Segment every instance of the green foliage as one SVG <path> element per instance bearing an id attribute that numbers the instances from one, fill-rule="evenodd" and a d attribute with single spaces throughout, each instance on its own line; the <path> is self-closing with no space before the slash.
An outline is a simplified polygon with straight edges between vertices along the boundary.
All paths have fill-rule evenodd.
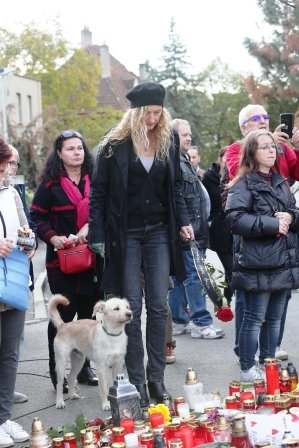
<path id="1" fill-rule="evenodd" d="M 262 8 L 266 22 L 269 24 L 272 31 L 270 38 L 258 42 L 249 38 L 245 39 L 244 44 L 250 54 L 258 60 L 262 69 L 262 77 L 256 80 L 252 79 L 248 80 L 247 87 L 253 98 L 256 103 L 268 104 L 270 113 L 277 118 L 280 112 L 296 112 L 299 107 L 299 30 L 298 3 L 294 0 L 258 0 L 258 5 Z"/>
<path id="2" fill-rule="evenodd" d="M 54 21 L 53 23 L 55 30 L 51 33 L 45 30 L 41 30 L 38 24 L 34 22 L 23 25 L 23 30 L 18 34 L 0 27 L 0 66 L 4 68 L 8 66 L 14 68 L 16 74 L 20 74 L 37 78 L 43 73 L 47 73 L 55 71 L 57 66 L 61 61 L 66 59 L 68 52 L 67 41 L 63 38 L 61 25 Z"/>
<path id="3" fill-rule="evenodd" d="M 48 433 L 49 437 L 53 438 L 60 437 L 64 434 L 71 432 L 73 432 L 76 436 L 78 443 L 80 440 L 80 431 L 85 428 L 85 424 L 86 420 L 83 414 L 78 414 L 80 415 L 77 415 L 75 423 L 68 423 L 58 428 L 49 428 Z"/>

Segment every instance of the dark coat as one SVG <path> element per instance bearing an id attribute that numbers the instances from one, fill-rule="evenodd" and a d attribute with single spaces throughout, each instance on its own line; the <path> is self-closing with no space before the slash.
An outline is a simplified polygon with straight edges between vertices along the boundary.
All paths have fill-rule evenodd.
<path id="1" fill-rule="evenodd" d="M 190 223 L 193 227 L 195 239 L 201 248 L 206 249 L 208 245 L 208 221 L 206 200 L 201 181 L 192 165 L 185 155 L 181 153 L 180 158 L 180 163 L 182 178 L 182 192 L 186 205 L 186 209 L 189 217 Z M 190 249 L 189 244 L 185 246 Z"/>
<path id="2" fill-rule="evenodd" d="M 46 261 L 46 265 L 50 289 L 52 293 L 73 293 L 85 295 L 97 295 L 97 286 L 94 281 L 95 277 L 95 272 L 91 270 L 77 274 L 64 274 L 60 269 L 56 252 L 54 250 L 54 246 L 50 243 L 50 239 L 56 235 L 64 235 L 68 237 L 71 234 L 76 234 L 79 230 L 76 225 L 77 215 L 77 211 L 75 206 L 71 202 L 62 188 L 59 182 L 50 180 L 43 180 L 38 187 L 32 202 L 31 211 L 31 217 L 35 224 L 37 229 L 37 235 L 47 244 Z M 82 183 L 82 191 L 85 190 Z"/>
<path id="3" fill-rule="evenodd" d="M 211 250 L 221 253 L 225 253 L 232 254 L 232 236 L 229 228 L 225 220 L 225 214 L 222 205 L 220 182 L 221 177 L 219 170 L 219 164 L 214 163 L 205 171 L 202 182 L 208 192 L 211 203 L 211 208 L 209 220 L 210 224 L 209 231 L 209 246 Z"/>
<path id="4" fill-rule="evenodd" d="M 232 284 L 233 288 L 249 291 L 273 291 L 299 288 L 299 266 L 298 243 L 296 231 L 299 227 L 299 211 L 296 207 L 294 195 L 291 194 L 289 186 L 283 177 L 276 173 L 272 174 L 272 187 L 256 173 L 250 173 L 236 183 L 229 191 L 226 206 L 227 221 L 233 233 L 241 236 L 238 246 L 235 253 L 233 271 Z M 278 219 L 273 216 L 276 211 L 289 212 L 293 217 L 293 221 L 286 236 L 278 236 L 279 224 Z M 243 267 L 249 265 L 248 259 L 254 262 L 258 262 L 261 253 L 261 263 L 266 264 L 266 260 L 271 263 L 275 257 L 283 260 L 283 264 L 278 263 L 276 267 Z M 275 247 L 279 247 L 279 251 L 274 252 Z M 251 257 L 253 252 L 255 256 Z"/>
<path id="5" fill-rule="evenodd" d="M 127 185 L 129 156 L 133 148 L 132 141 L 128 140 L 115 146 L 109 144 L 100 151 L 97 158 L 91 185 L 90 205 L 89 238 L 90 243 L 105 242 L 105 268 L 103 276 L 102 287 L 105 291 L 119 295 L 122 295 L 122 274 L 123 270 L 127 228 Z M 167 194 L 168 204 L 168 221 L 171 259 L 172 269 L 170 274 L 174 274 L 182 281 L 185 277 L 185 270 L 179 243 L 179 235 L 178 228 L 190 224 L 181 190 L 178 138 L 175 137 L 175 143 L 170 148 L 167 162 L 168 172 L 168 189 Z"/>

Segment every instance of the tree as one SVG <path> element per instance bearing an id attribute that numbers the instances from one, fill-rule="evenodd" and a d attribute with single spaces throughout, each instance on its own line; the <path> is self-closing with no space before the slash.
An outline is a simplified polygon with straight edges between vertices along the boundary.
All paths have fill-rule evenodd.
<path id="1" fill-rule="evenodd" d="M 84 49 L 71 49 L 62 35 L 61 27 L 54 21 L 54 32 L 43 31 L 33 22 L 24 26 L 23 31 L 18 35 L 0 27 L 0 65 L 13 67 L 16 73 L 32 77 L 41 81 L 42 85 L 42 98 L 43 110 L 42 117 L 38 117 L 21 131 L 10 123 L 9 128 L 10 142 L 17 147 L 20 153 L 23 172 L 30 187 L 34 188 L 36 181 L 36 174 L 40 171 L 41 165 L 52 142 L 59 132 L 64 129 L 78 129 L 84 137 L 89 148 L 96 146 L 105 133 L 120 118 L 120 113 L 111 109 L 101 110 L 97 107 L 98 87 L 100 75 L 100 66 L 99 59 L 94 55 L 88 54 Z M 42 120 L 42 126 L 38 125 Z"/>
<path id="2" fill-rule="evenodd" d="M 247 79 L 246 83 L 246 87 L 251 95 L 253 102 L 258 103 L 267 104 L 271 115 L 278 117 L 280 112 L 296 112 L 299 108 L 299 36 L 298 3 L 296 7 L 296 0 L 258 0 L 258 4 L 262 9 L 265 17 L 265 21 L 269 24 L 272 30 L 272 41 L 267 41 L 264 37 L 260 43 L 249 38 L 245 38 L 244 45 L 252 56 L 256 57 L 260 64 L 262 69 L 262 77 L 256 79 L 252 76 Z"/>

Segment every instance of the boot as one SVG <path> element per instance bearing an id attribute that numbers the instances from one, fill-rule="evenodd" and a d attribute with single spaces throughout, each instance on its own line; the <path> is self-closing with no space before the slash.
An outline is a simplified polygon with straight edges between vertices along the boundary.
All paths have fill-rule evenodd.
<path id="1" fill-rule="evenodd" d="M 97 386 L 98 384 L 98 379 L 94 374 L 90 366 L 90 361 L 88 360 L 86 360 L 82 368 L 77 377 L 78 383 L 91 385 L 93 386 Z"/>
<path id="2" fill-rule="evenodd" d="M 49 372 L 51 381 L 55 390 L 56 390 L 57 382 L 57 378 L 56 371 L 51 371 Z M 68 383 L 66 378 L 64 376 L 63 387 L 63 393 L 68 393 Z"/>
<path id="3" fill-rule="evenodd" d="M 175 363 L 176 359 L 176 357 L 174 354 L 174 349 L 176 346 L 176 342 L 174 339 L 172 342 L 168 343 L 166 343 L 165 352 L 166 356 L 165 360 L 166 364 L 171 364 Z"/>

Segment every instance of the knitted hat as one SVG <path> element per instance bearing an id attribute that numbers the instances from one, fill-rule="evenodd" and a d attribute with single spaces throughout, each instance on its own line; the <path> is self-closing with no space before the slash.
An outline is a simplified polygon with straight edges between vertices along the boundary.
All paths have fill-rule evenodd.
<path id="1" fill-rule="evenodd" d="M 138 85 L 134 87 L 127 93 L 126 97 L 131 103 L 131 108 L 135 108 L 150 105 L 156 105 L 163 106 L 166 92 L 164 86 L 160 84 L 152 82 L 146 82 Z"/>

